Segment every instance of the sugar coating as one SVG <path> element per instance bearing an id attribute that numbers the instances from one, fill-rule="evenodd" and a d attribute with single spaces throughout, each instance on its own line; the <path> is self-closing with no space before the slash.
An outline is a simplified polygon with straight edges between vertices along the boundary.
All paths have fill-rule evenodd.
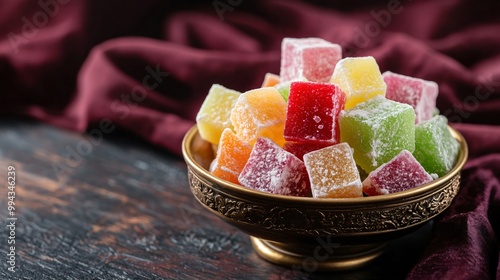
<path id="1" fill-rule="evenodd" d="M 433 117 L 436 106 L 436 101 L 438 94 L 438 86 L 435 82 L 407 76 L 387 71 L 382 74 L 382 76 L 387 86 L 386 94 L 386 98 L 392 100 L 410 105 L 414 108 L 416 115 L 415 123 L 417 124 L 427 120 Z"/>
<path id="2" fill-rule="evenodd" d="M 409 151 L 404 150 L 388 162 L 383 164 L 369 174 L 367 178 L 363 182 L 363 192 L 368 195 L 371 196 L 386 194 L 398 192 L 406 190 L 431 182 L 433 179 L 425 170 Z"/>
<path id="3" fill-rule="evenodd" d="M 281 65 L 280 72 L 281 82 L 293 81 L 305 79 L 314 82 L 328 82 L 338 61 L 342 58 L 342 49 L 340 45 L 329 42 L 319 38 L 284 38 L 282 42 L 281 51 Z"/>
<path id="4" fill-rule="evenodd" d="M 197 126 L 201 137 L 205 140 L 213 144 L 218 144 L 223 130 L 226 128 L 232 128 L 230 117 L 231 111 L 235 104 L 241 93 L 237 91 L 229 89 L 215 83 L 210 89 L 196 117 Z"/>
<path id="5" fill-rule="evenodd" d="M 362 186 L 358 171 L 353 156 L 353 152 L 348 143 L 340 143 L 325 148 L 308 153 L 304 155 L 304 161 L 311 183 L 312 196 L 318 198 L 331 198 L 336 197 L 340 198 L 353 197 L 362 197 Z"/>
<path id="6" fill-rule="evenodd" d="M 310 189 L 308 176 L 303 162 L 295 156 L 278 146 L 272 140 L 265 138 L 258 138 L 250 155 L 249 159 L 238 178 L 241 185 L 246 187 L 252 189 L 275 194 L 298 196 L 310 196 Z"/>
<path id="7" fill-rule="evenodd" d="M 439 176 L 445 175 L 455 164 L 459 151 L 459 144 L 448 129 L 446 116 L 438 115 L 429 120 L 416 125 L 415 132 L 415 147 L 414 156 L 422 165 L 428 173 L 435 173 Z"/>
<path id="8" fill-rule="evenodd" d="M 261 87 L 272 87 L 280 83 L 280 78 L 278 75 L 271 73 L 266 73 L 264 79 L 264 80 Z"/>
<path id="9" fill-rule="evenodd" d="M 331 145 L 330 143 L 318 142 L 289 142 L 287 141 L 282 148 L 289 152 L 293 154 L 298 158 L 302 160 L 304 155 L 310 152 L 324 148 Z"/>
<path id="10" fill-rule="evenodd" d="M 232 130 L 227 127 L 222 133 L 216 156 L 210 168 L 212 174 L 220 178 L 239 185 L 238 177 L 249 158 L 252 148 L 248 143 L 238 138 Z"/>
<path id="11" fill-rule="evenodd" d="M 367 101 L 359 104 L 355 107 L 349 110 L 342 111 L 340 115 L 340 124 L 341 142 L 347 142 L 354 150 L 354 156 L 356 163 L 368 173 L 372 171 L 398 154 L 403 150 L 407 150 L 413 152 L 415 148 L 415 114 L 413 109 L 410 105 L 388 100 L 381 96 L 377 96 Z"/>
<path id="12" fill-rule="evenodd" d="M 345 100 L 345 95 L 336 85 L 328 83 L 298 82 L 292 82 L 290 89 L 284 133 L 284 137 L 287 141 L 304 142 L 324 142 L 332 144 L 338 143 L 340 139 L 340 132 L 338 122 L 338 117 L 344 106 Z"/>
<path id="13" fill-rule="evenodd" d="M 345 109 L 353 108 L 357 104 L 366 101 L 378 95 L 384 96 L 386 92 L 386 85 L 380 72 L 378 64 L 372 56 L 368 56 L 366 57 L 350 57 L 340 60 L 336 66 L 331 81 L 336 84 L 346 93 L 347 97 Z"/>
<path id="14" fill-rule="evenodd" d="M 235 104 L 230 117 L 235 132 L 238 137 L 246 141 L 252 146 L 259 137 L 265 137 L 271 139 L 281 147 L 285 141 L 283 137 L 286 114 L 286 109 L 287 105 L 277 90 L 273 87 L 268 87 L 251 90 L 241 94 Z"/>

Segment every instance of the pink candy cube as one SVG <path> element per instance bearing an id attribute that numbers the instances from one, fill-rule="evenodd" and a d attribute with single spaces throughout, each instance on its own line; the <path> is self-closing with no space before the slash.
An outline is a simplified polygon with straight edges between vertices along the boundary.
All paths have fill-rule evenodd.
<path id="1" fill-rule="evenodd" d="M 305 38 L 301 39 L 289 38 L 283 38 L 282 44 L 280 78 L 280 82 L 285 82 L 301 80 L 306 80 L 314 82 L 328 82 L 331 78 L 336 64 L 342 57 L 342 50 L 340 45 L 331 43 L 319 38 Z"/>
<path id="2" fill-rule="evenodd" d="M 415 123 L 420 123 L 429 119 L 432 118 L 436 105 L 436 100 L 438 93 L 438 86 L 435 82 L 407 76 L 387 71 L 382 74 L 382 76 L 387 86 L 386 93 L 386 98 L 392 100 L 410 105 L 414 108 L 416 116 Z"/>
<path id="3" fill-rule="evenodd" d="M 311 196 L 311 191 L 307 171 L 302 161 L 292 154 L 286 151 L 269 139 L 261 137 L 256 142 L 250 155 L 250 157 L 238 178 L 241 185 L 246 187 L 252 189 L 275 194 L 295 196 Z"/>
<path id="4" fill-rule="evenodd" d="M 345 104 L 346 97 L 343 91 L 334 84 L 326 83 L 300 82 L 292 82 L 290 89 L 284 133 L 284 137 L 287 141 L 302 142 L 318 142 L 334 144 L 339 142 L 340 137 L 338 117 Z"/>
<path id="5" fill-rule="evenodd" d="M 425 170 L 409 151 L 404 150 L 388 162 L 380 166 L 369 174 L 367 178 L 363 182 L 363 192 L 368 195 L 371 196 L 386 194 L 398 192 L 406 190 L 431 182 L 433 179 Z"/>

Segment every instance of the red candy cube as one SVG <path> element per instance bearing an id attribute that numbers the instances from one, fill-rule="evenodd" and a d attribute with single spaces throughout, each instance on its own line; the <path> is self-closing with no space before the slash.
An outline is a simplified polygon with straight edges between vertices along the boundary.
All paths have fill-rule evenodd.
<path id="1" fill-rule="evenodd" d="M 252 189 L 275 194 L 295 196 L 311 196 L 311 191 L 307 171 L 303 162 L 295 156 L 280 147 L 268 138 L 258 138 L 250 155 L 250 157 L 238 178 L 241 185 L 246 187 Z"/>
<path id="2" fill-rule="evenodd" d="M 319 142 L 331 144 L 335 144 L 339 142 L 340 137 L 338 117 L 345 104 L 346 97 L 343 91 L 339 87 L 334 84 L 326 83 L 300 82 L 293 82 L 290 87 L 290 93 L 287 108 L 287 116 L 285 124 L 284 137 L 287 141 L 300 142 Z"/>
<path id="3" fill-rule="evenodd" d="M 298 158 L 302 160 L 303 160 L 303 156 L 308 153 L 314 151 L 324 148 L 330 145 L 329 143 L 313 142 L 303 142 L 305 143 L 297 142 L 285 142 L 283 149 L 293 154 Z"/>
<path id="4" fill-rule="evenodd" d="M 431 182 L 433 179 L 425 170 L 409 151 L 404 150 L 388 162 L 380 166 L 369 174 L 367 178 L 363 182 L 363 192 L 368 195 L 371 196 L 386 194 L 398 192 L 406 190 Z"/>

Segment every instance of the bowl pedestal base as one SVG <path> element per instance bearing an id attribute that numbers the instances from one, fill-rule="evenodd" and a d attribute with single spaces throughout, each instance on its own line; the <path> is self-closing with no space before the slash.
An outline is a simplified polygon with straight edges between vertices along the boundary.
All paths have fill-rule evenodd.
<path id="1" fill-rule="evenodd" d="M 321 245 L 313 246 L 290 245 L 290 244 L 269 241 L 250 236 L 251 242 L 254 249 L 260 257 L 272 263 L 312 272 L 313 271 L 343 271 L 356 269 L 367 265 L 381 255 L 385 251 L 386 243 L 382 243 L 363 245 L 342 245 L 325 247 Z"/>

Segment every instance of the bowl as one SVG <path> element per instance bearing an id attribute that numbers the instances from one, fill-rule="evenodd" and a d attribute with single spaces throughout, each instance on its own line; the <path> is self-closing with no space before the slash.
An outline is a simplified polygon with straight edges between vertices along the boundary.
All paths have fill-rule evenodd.
<path id="1" fill-rule="evenodd" d="M 212 145 L 201 138 L 195 125 L 185 135 L 182 145 L 183 156 L 187 166 L 190 189 L 195 198 L 210 212 L 249 235 L 254 249 L 261 258 L 276 264 L 295 267 L 312 266 L 318 270 L 347 270 L 359 268 L 371 262 L 383 253 L 386 244 L 415 231 L 444 211 L 452 202 L 460 188 L 460 172 L 468 157 L 467 143 L 461 134 L 450 126 L 449 129 L 460 145 L 460 150 L 455 166 L 445 175 L 427 184 L 405 191 L 380 196 L 353 198 L 320 198 L 298 197 L 270 194 L 246 188 L 215 177 L 207 171 L 214 157 Z"/>

